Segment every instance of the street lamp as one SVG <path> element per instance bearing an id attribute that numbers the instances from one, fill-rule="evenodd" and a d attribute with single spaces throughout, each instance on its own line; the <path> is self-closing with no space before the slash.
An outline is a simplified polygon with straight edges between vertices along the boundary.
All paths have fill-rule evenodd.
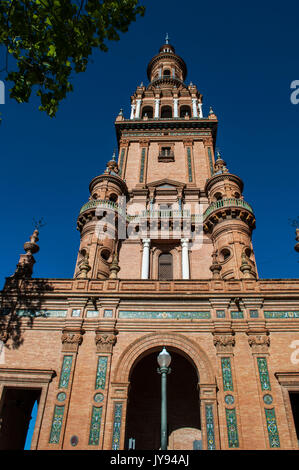
<path id="1" fill-rule="evenodd" d="M 167 375 L 172 371 L 169 367 L 171 360 L 171 356 L 163 346 L 163 350 L 158 354 L 157 361 L 159 365 L 158 371 L 161 375 L 161 450 L 167 450 Z"/>

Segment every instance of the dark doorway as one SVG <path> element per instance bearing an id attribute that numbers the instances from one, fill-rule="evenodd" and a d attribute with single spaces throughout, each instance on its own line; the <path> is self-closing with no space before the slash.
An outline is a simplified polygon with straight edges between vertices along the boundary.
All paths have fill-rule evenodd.
<path id="1" fill-rule="evenodd" d="M 297 436 L 298 444 L 299 442 L 299 392 L 289 392 L 290 400 L 293 416 L 295 427 Z"/>
<path id="2" fill-rule="evenodd" d="M 135 450 L 154 450 L 160 448 L 160 423 L 161 401 L 161 376 L 157 372 L 157 356 L 160 350 L 145 357 L 133 368 L 130 379 L 131 385 L 128 402 L 126 432 L 126 447 L 127 449 L 134 439 Z M 193 449 L 194 441 L 201 440 L 200 410 L 199 401 L 198 378 L 194 366 L 186 358 L 168 348 L 172 358 L 171 367 L 172 372 L 167 377 L 168 423 L 168 449 Z"/>
<path id="3" fill-rule="evenodd" d="M 169 106 L 163 106 L 161 109 L 161 118 L 172 118 L 172 108 Z"/>
<path id="4" fill-rule="evenodd" d="M 0 450 L 23 450 L 24 448 L 27 434 L 31 417 L 32 410 L 35 402 L 39 403 L 40 393 L 41 393 L 40 389 L 7 388 L 5 388 L 2 396 L 0 412 L 0 421 L 1 425 L 0 432 Z"/>
<path id="5" fill-rule="evenodd" d="M 159 255 L 159 280 L 172 280 L 173 278 L 173 261 L 172 254 L 170 253 L 163 253 Z"/>

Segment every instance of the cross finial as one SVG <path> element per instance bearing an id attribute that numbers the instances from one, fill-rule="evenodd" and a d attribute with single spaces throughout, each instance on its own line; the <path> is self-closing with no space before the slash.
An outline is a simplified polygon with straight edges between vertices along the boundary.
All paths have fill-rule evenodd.
<path id="1" fill-rule="evenodd" d="M 168 44 L 169 42 L 169 37 L 167 32 L 166 34 L 165 43 Z"/>
<path id="2" fill-rule="evenodd" d="M 33 219 L 33 222 L 35 230 L 39 230 L 41 228 L 46 225 L 46 224 L 43 219 L 44 218 L 39 219 L 37 222 L 36 219 Z"/>

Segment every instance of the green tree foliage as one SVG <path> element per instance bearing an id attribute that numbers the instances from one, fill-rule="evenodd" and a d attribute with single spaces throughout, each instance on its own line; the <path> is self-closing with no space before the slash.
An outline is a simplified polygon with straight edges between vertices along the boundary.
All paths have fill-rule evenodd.
<path id="1" fill-rule="evenodd" d="M 10 81 L 14 84 L 10 92 L 10 97 L 15 99 L 19 102 L 28 102 L 33 88 L 37 86 L 37 94 L 40 98 L 41 102 L 39 109 L 46 112 L 51 117 L 55 116 L 60 102 L 73 88 L 71 81 L 71 72 L 77 73 L 85 71 L 93 50 L 98 48 L 107 52 L 107 41 L 114 40 L 119 40 L 119 34 L 127 31 L 130 24 L 139 15 L 144 16 L 144 7 L 139 5 L 139 0 L 87 0 L 83 1 L 61 0 L 0 0 L 0 46 L 6 46 L 6 63 L 3 68 L 2 72 L 6 70 L 7 74 L 6 80 Z M 8 63 L 9 56 L 13 56 L 13 62 L 14 70 L 9 70 Z"/>

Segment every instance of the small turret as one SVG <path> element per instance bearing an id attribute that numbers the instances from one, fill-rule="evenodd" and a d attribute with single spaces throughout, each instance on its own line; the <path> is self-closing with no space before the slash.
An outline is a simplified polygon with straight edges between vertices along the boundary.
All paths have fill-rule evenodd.
<path id="1" fill-rule="evenodd" d="M 245 202 L 242 194 L 244 185 L 241 179 L 229 171 L 219 151 L 215 162 L 213 176 L 207 180 L 205 187 L 205 191 L 210 204 L 204 214 L 204 231 L 210 235 L 214 245 L 214 249 L 218 254 L 218 262 L 221 267 L 221 277 L 224 279 L 239 278 L 256 278 L 257 274 L 251 238 L 252 231 L 255 227 L 255 219 L 253 210 L 249 204 Z M 210 269 L 214 270 L 218 273 L 215 262 L 214 260 Z"/>
<path id="2" fill-rule="evenodd" d="M 80 246 L 74 276 L 76 278 L 98 278 L 103 279 L 108 278 L 111 274 L 111 268 L 116 278 L 117 272 L 115 262 L 115 254 L 117 251 L 118 239 L 117 222 L 120 210 L 119 202 L 121 197 L 127 198 L 128 192 L 126 183 L 119 175 L 119 171 L 115 153 L 114 151 L 112 158 L 108 161 L 104 173 L 94 178 L 89 185 L 90 195 L 89 201 L 81 209 L 77 223 L 77 227 L 80 232 L 81 236 Z"/>

